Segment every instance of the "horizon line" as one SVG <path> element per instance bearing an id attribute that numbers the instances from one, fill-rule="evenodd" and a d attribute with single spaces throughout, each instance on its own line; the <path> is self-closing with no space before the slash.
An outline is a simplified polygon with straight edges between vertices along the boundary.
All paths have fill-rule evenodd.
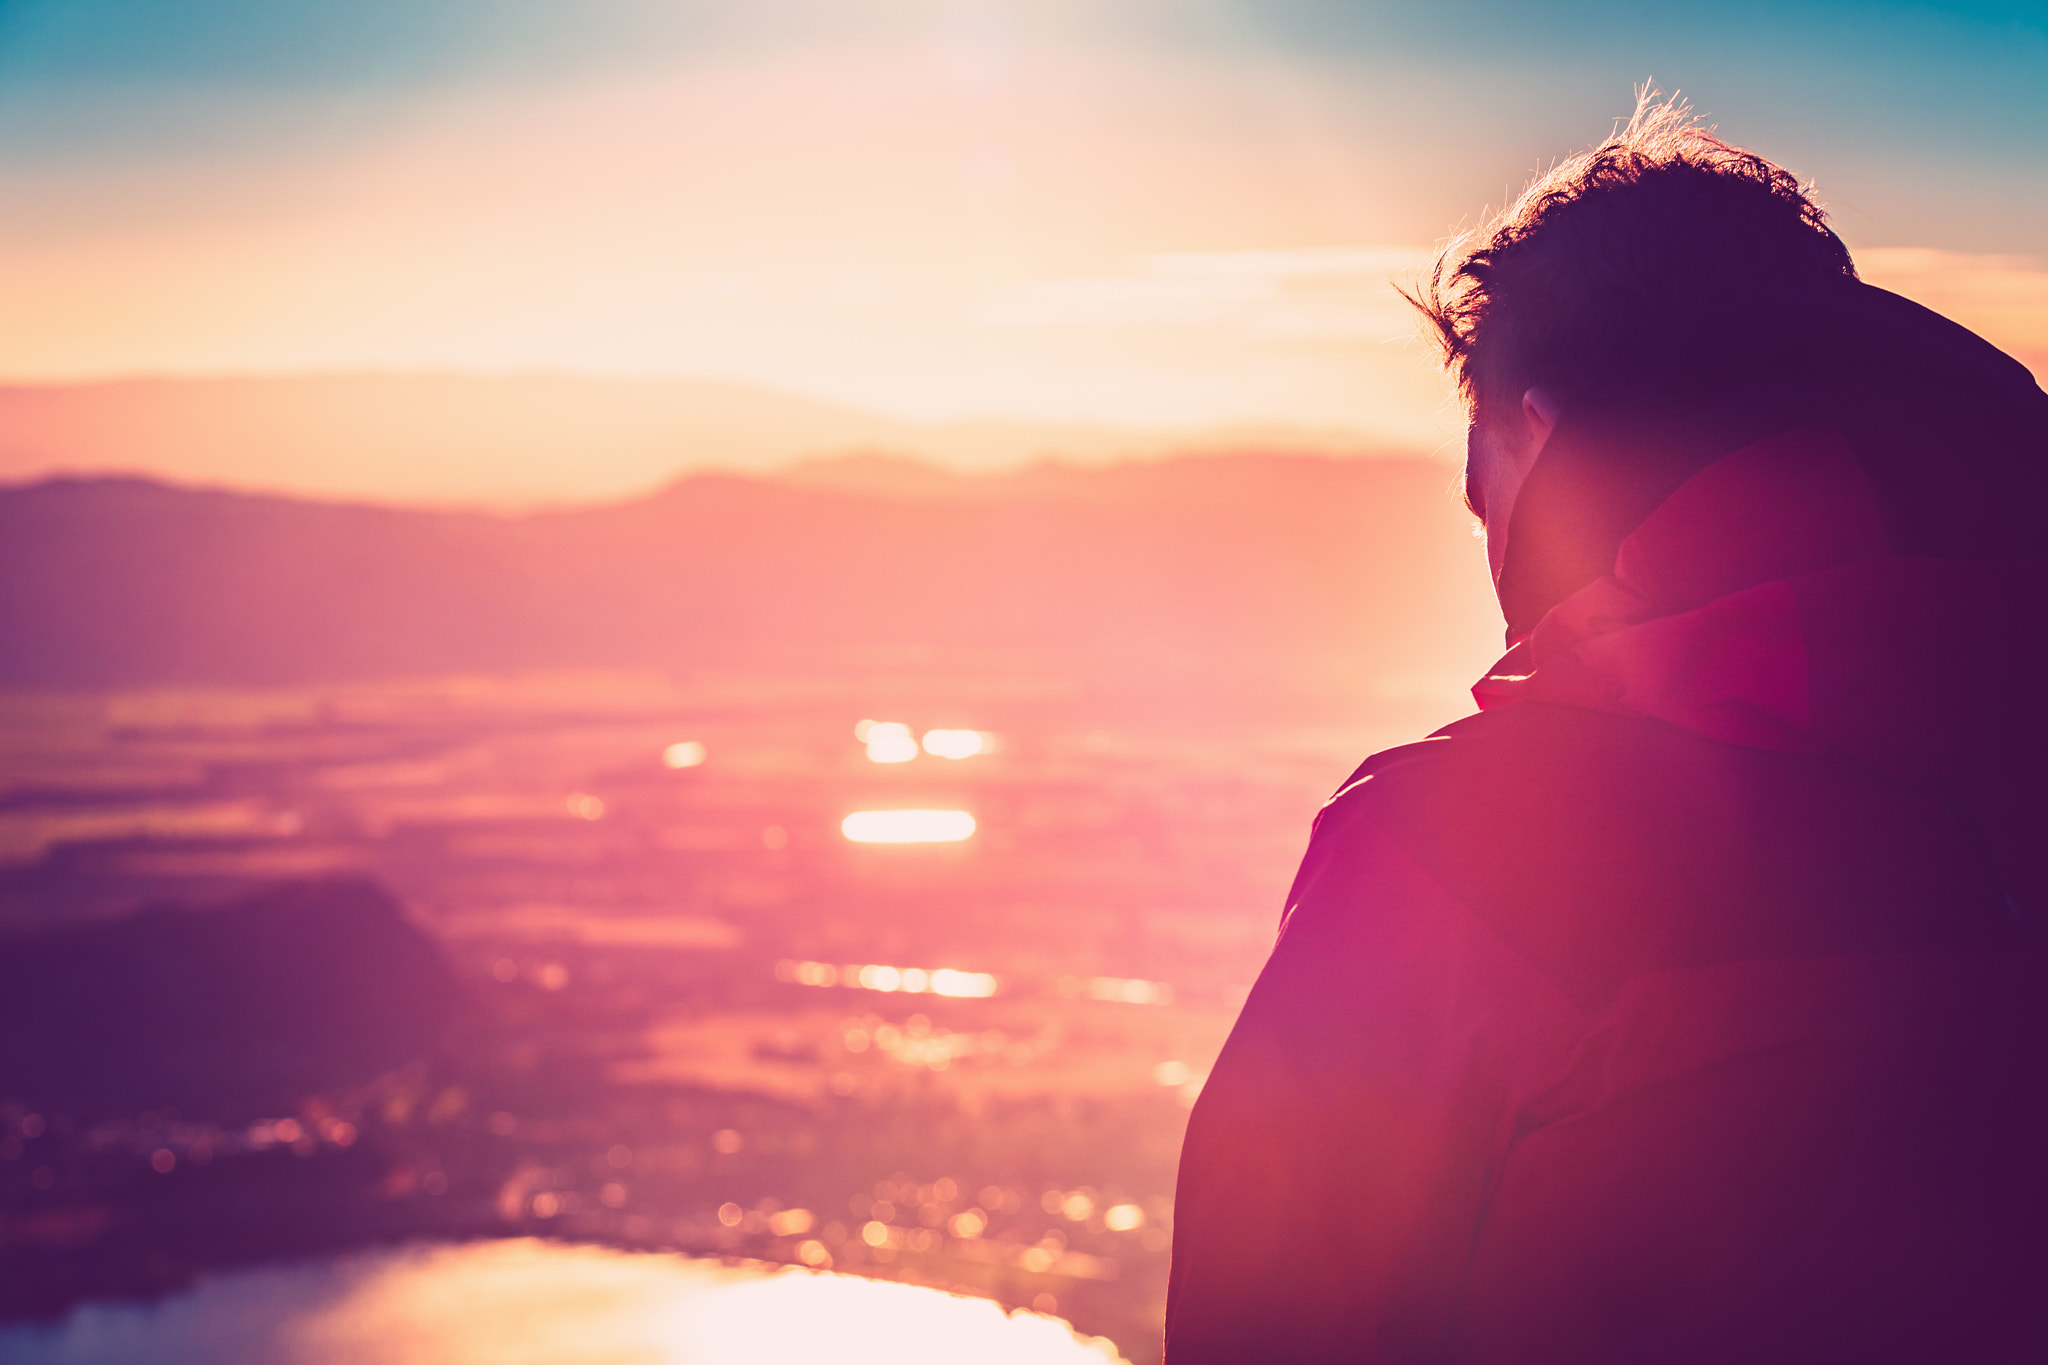
<path id="1" fill-rule="evenodd" d="M 892 466 L 932 480 L 971 489 L 1056 470 L 1086 477 L 1142 466 L 1234 460 L 1315 461 L 1335 464 L 1433 463 L 1435 452 L 1386 446 L 1372 452 L 1343 453 L 1326 448 L 1272 448 L 1162 447 L 1091 459 L 1049 452 L 1019 464 L 996 468 L 963 468 L 915 451 L 872 447 L 797 455 L 769 466 L 709 464 L 679 469 L 670 477 L 642 490 L 593 496 L 495 500 L 414 498 L 320 491 L 215 478 L 189 478 L 140 467 L 105 466 L 55 469 L 21 476 L 0 476 L 0 497 L 60 484 L 139 484 L 183 494 L 209 494 L 342 508 L 515 518 L 625 506 L 658 498 L 691 481 L 708 478 L 779 484 L 796 491 L 919 501 L 918 494 L 830 481 L 811 482 L 800 475 L 862 464 Z"/>

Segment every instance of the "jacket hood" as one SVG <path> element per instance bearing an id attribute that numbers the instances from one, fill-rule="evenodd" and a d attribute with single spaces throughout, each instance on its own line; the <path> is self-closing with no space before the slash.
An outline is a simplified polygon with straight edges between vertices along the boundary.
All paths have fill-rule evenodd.
<path id="1" fill-rule="evenodd" d="M 1905 781 L 1955 777 L 1981 766 L 1989 752 L 2041 751 L 2033 692 L 2048 660 L 2043 634 L 2048 558 L 1959 560 L 1898 553 L 1878 491 L 1836 424 L 1819 424 L 1779 434 L 1723 457 L 1683 483 L 1622 541 L 1610 570 L 1552 607 L 1473 690 L 1482 709 L 1532 699 L 1658 719 L 1724 742 L 1793 753 L 1838 753 Z"/>
<path id="2" fill-rule="evenodd" d="M 1891 553 L 1966 560 L 2048 555 L 2048 400 L 2025 367 L 1960 326 L 1906 299 L 1860 283 L 1846 282 L 1807 301 L 1794 316 L 1721 341 L 1719 355 L 1690 366 L 1674 391 L 1565 413 L 1516 502 L 1498 589 L 1511 643 L 1532 633 L 1541 618 L 1571 594 L 1613 571 L 1621 544 L 1679 487 L 1722 457 L 1780 433 L 1829 423 L 1838 428 L 1874 493 Z"/>
<path id="3" fill-rule="evenodd" d="M 1844 754 L 1904 780 L 1959 779 L 2048 760 L 2033 693 L 2048 657 L 2048 399 L 2024 367 L 1960 326 L 1894 294 L 1852 282 L 1802 312 L 1796 330 L 1761 331 L 1699 391 L 1742 394 L 1742 402 L 1645 403 L 1561 420 L 1516 504 L 1499 586 L 1511 650 L 1474 692 L 1483 709 L 1530 697 L 1663 720 L 1717 740 L 1788 752 Z"/>

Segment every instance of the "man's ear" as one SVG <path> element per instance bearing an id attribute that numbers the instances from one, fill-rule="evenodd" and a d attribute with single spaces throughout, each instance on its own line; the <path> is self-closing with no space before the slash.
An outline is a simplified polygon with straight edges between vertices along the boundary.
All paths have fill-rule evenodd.
<path id="1" fill-rule="evenodd" d="M 1528 452 L 1531 460 L 1541 452 L 1557 422 L 1562 408 L 1549 391 L 1539 386 L 1532 386 L 1525 391 L 1522 401 L 1522 409 L 1529 436 Z"/>

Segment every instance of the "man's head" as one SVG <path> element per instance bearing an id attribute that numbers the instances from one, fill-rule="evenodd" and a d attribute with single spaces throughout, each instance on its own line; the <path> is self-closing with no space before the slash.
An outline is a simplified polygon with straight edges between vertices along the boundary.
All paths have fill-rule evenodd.
<path id="1" fill-rule="evenodd" d="M 1535 180 L 1500 216 L 1448 244 L 1427 280 L 1409 297 L 1428 319 L 1466 403 L 1472 425 L 1467 470 L 1468 497 L 1486 524 L 1496 576 L 1515 493 L 1561 414 L 1624 403 L 1660 403 L 1680 410 L 1722 402 L 1744 372 L 1739 361 L 1746 340 L 1795 325 L 1823 291 L 1856 278 L 1853 263 L 1808 189 L 1780 167 L 1716 138 L 1679 100 L 1660 101 L 1646 89 L 1630 122 L 1602 144 L 1561 163 Z"/>

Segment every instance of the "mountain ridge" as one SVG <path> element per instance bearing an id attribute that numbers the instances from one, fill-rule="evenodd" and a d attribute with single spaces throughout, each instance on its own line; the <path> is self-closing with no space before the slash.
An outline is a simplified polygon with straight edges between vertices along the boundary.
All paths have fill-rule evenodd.
<path id="1" fill-rule="evenodd" d="M 1144 430 L 1096 424 L 985 419 L 916 422 L 735 381 L 536 373 L 484 374 L 366 371 L 267 375 L 149 376 L 49 384 L 0 384 L 0 482 L 70 474 L 155 476 L 185 483 L 399 505 L 522 508 L 639 496 L 691 472 L 709 469 L 762 472 L 821 456 L 883 451 L 963 471 L 1005 471 L 1050 457 L 1086 464 L 1187 450 L 1220 450 L 1250 442 L 1348 454 L 1402 454 L 1352 433 L 1309 429 Z"/>
<path id="2" fill-rule="evenodd" d="M 272 684 L 465 672 L 741 668 L 824 675 L 907 649 L 935 660 L 1002 657 L 1027 668 L 1125 692 L 1239 685 L 1257 688 L 1472 667 L 1495 631 L 1484 569 L 1442 465 L 1252 452 L 1081 468 L 1039 467 L 982 479 L 943 474 L 907 491 L 808 486 L 803 480 L 724 473 L 689 476 L 646 498 L 514 515 L 346 504 L 120 479 L 65 477 L 0 492 L 0 686 L 77 688 L 164 684 Z"/>

